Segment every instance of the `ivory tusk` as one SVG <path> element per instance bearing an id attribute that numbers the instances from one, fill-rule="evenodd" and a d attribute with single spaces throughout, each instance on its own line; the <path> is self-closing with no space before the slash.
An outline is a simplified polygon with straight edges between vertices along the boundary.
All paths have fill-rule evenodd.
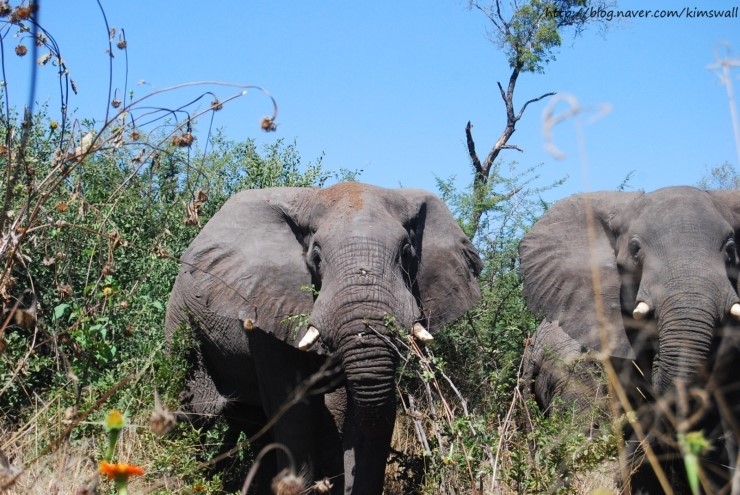
<path id="1" fill-rule="evenodd" d="M 320 335 L 318 330 L 313 326 L 309 326 L 308 330 L 298 345 L 298 349 L 304 351 L 308 350 L 318 339 Z"/>
<path id="2" fill-rule="evenodd" d="M 736 303 L 731 307 L 730 314 L 737 319 L 740 319 L 740 303 Z"/>
<path id="3" fill-rule="evenodd" d="M 633 317 L 638 320 L 640 320 L 646 317 L 650 311 L 650 308 L 647 303 L 643 302 L 639 302 L 633 312 Z M 740 307 L 738 309 L 740 312 Z"/>
<path id="4" fill-rule="evenodd" d="M 425 343 L 431 342 L 433 340 L 433 336 L 426 330 L 422 324 L 417 322 L 413 326 L 412 331 L 412 335 L 417 339 Z"/>

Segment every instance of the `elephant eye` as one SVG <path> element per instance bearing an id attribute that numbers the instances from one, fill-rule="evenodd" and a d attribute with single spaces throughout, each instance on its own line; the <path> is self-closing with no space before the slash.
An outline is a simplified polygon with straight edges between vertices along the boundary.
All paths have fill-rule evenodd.
<path id="1" fill-rule="evenodd" d="M 630 240 L 629 245 L 628 247 L 630 256 L 631 256 L 637 260 L 639 257 L 641 251 L 641 247 L 639 239 L 635 238 L 634 238 Z"/>
<path id="2" fill-rule="evenodd" d="M 737 264 L 738 260 L 737 248 L 733 238 L 731 238 L 726 241 L 725 246 L 725 252 L 727 257 L 727 261 L 732 264 Z"/>
<path id="3" fill-rule="evenodd" d="M 320 273 L 321 263 L 322 260 L 321 255 L 321 250 L 320 246 L 315 242 L 311 250 L 310 258 L 310 262 L 314 269 L 317 274 Z"/>
<path id="4" fill-rule="evenodd" d="M 410 242 L 406 241 L 403 245 L 401 250 L 402 258 L 404 262 L 411 261 L 415 256 L 415 251 L 413 247 Z"/>

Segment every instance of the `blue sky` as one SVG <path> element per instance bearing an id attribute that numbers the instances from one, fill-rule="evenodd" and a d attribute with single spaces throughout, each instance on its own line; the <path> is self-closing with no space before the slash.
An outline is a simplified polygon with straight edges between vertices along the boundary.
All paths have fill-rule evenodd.
<path id="1" fill-rule="evenodd" d="M 505 119 L 496 81 L 506 82 L 510 71 L 503 53 L 488 40 L 486 19 L 462 0 L 349 2 L 336 0 L 293 2 L 254 0 L 207 3 L 192 0 L 122 1 L 102 0 L 110 25 L 125 29 L 129 50 L 129 84 L 140 97 L 152 89 L 190 81 L 217 80 L 264 86 L 275 96 L 280 107 L 278 132 L 266 136 L 258 128 L 259 119 L 270 111 L 269 101 L 255 93 L 234 103 L 218 114 L 216 122 L 233 140 L 254 137 L 263 143 L 278 137 L 295 142 L 304 160 L 313 161 L 323 153 L 326 168 L 362 169 L 361 180 L 383 186 L 435 189 L 435 177 L 457 176 L 460 187 L 471 178 L 463 128 L 471 119 L 479 153 L 484 156 L 502 130 Z M 738 166 L 726 89 L 708 68 L 719 42 L 728 42 L 740 59 L 740 19 L 636 19 L 610 22 L 606 34 L 593 29 L 576 39 L 566 32 L 563 46 L 544 74 L 522 74 L 514 100 L 519 104 L 548 91 L 574 95 L 585 108 L 610 103 L 612 112 L 584 128 L 589 180 L 585 183 L 572 121 L 556 126 L 553 136 L 567 158 L 557 161 L 545 151 L 542 134 L 542 112 L 548 101 L 530 106 L 510 142 L 525 150 L 503 152 L 503 161 L 517 160 L 521 168 L 542 164 L 536 185 L 544 185 L 559 177 L 569 176 L 566 185 L 547 195 L 550 200 L 589 188 L 594 190 L 615 188 L 634 169 L 631 187 L 650 190 L 667 185 L 694 184 L 712 167 L 727 161 Z M 80 117 L 102 117 L 105 108 L 108 75 L 106 30 L 94 0 L 70 2 L 42 0 L 41 21 L 57 40 L 80 93 L 70 101 Z M 12 103 L 23 105 L 26 88 L 14 81 L 32 60 L 13 57 L 8 72 Z M 41 69 L 38 99 L 57 106 L 52 67 Z M 701 3 L 651 2 L 651 9 L 704 8 Z M 113 81 L 123 89 L 122 57 L 119 51 Z M 642 1 L 623 1 L 615 8 L 623 10 L 647 8 Z M 740 67 L 732 74 L 736 93 L 740 93 Z M 714 2 L 713 8 L 732 8 L 740 2 Z M 183 103 L 191 93 L 181 92 L 175 99 Z"/>

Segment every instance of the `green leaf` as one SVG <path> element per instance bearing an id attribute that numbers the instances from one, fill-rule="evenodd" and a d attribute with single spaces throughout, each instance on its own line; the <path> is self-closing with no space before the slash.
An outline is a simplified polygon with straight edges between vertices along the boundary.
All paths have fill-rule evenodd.
<path id="1" fill-rule="evenodd" d="M 690 487 L 693 495 L 698 495 L 700 492 L 700 479 L 701 467 L 699 463 L 699 456 L 710 448 L 710 444 L 701 431 L 697 431 L 684 434 L 679 432 L 678 439 L 679 446 L 683 454 L 684 463 Z"/>
<path id="2" fill-rule="evenodd" d="M 63 316 L 65 312 L 70 306 L 70 305 L 66 303 L 62 303 L 54 308 L 53 316 L 53 320 L 55 321 L 59 319 Z"/>

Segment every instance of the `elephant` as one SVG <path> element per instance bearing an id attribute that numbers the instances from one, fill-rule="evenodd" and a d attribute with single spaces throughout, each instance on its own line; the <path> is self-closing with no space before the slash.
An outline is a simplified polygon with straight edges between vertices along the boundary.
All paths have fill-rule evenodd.
<path id="1" fill-rule="evenodd" d="M 387 189 L 357 182 L 343 182 L 324 189 L 284 187 L 243 191 L 232 196 L 205 226 L 181 257 L 181 266 L 168 303 L 165 328 L 168 341 L 176 337 L 177 328 L 192 328 L 197 342 L 185 391 L 186 410 L 198 418 L 224 417 L 232 434 L 255 424 L 260 427 L 280 412 L 270 429 L 273 440 L 287 447 L 309 480 L 330 479 L 335 494 L 381 494 L 396 412 L 395 373 L 399 360 L 398 339 L 414 338 L 424 344 L 433 339 L 434 332 L 472 307 L 481 296 L 477 278 L 483 266 L 476 250 L 441 199 L 429 192 L 415 189 Z M 288 462 L 279 454 L 275 473 Z"/>
<path id="2" fill-rule="evenodd" d="M 622 481 L 631 493 L 664 493 L 658 472 L 662 470 L 674 493 L 691 493 L 676 438 L 691 431 L 702 431 L 713 447 L 700 456 L 703 486 L 712 493 L 730 489 L 740 494 L 740 483 L 731 481 L 738 456 L 738 426 L 740 422 L 740 374 L 732 370 L 740 357 L 740 299 L 738 295 L 739 259 L 736 238 L 740 229 L 740 191 L 705 191 L 685 186 L 664 188 L 651 192 L 599 192 L 578 194 L 555 203 L 522 239 L 519 249 L 523 291 L 528 307 L 544 318 L 525 353 L 525 386 L 533 382 L 534 395 L 541 406 L 549 407 L 559 394 L 582 415 L 593 404 L 609 412 L 606 383 L 592 365 L 573 366 L 581 361 L 598 365 L 609 363 L 638 421 L 623 430 L 632 476 Z M 656 471 L 645 454 L 651 449 L 661 469 Z M 598 415 L 590 417 L 592 424 L 605 418 Z"/>

